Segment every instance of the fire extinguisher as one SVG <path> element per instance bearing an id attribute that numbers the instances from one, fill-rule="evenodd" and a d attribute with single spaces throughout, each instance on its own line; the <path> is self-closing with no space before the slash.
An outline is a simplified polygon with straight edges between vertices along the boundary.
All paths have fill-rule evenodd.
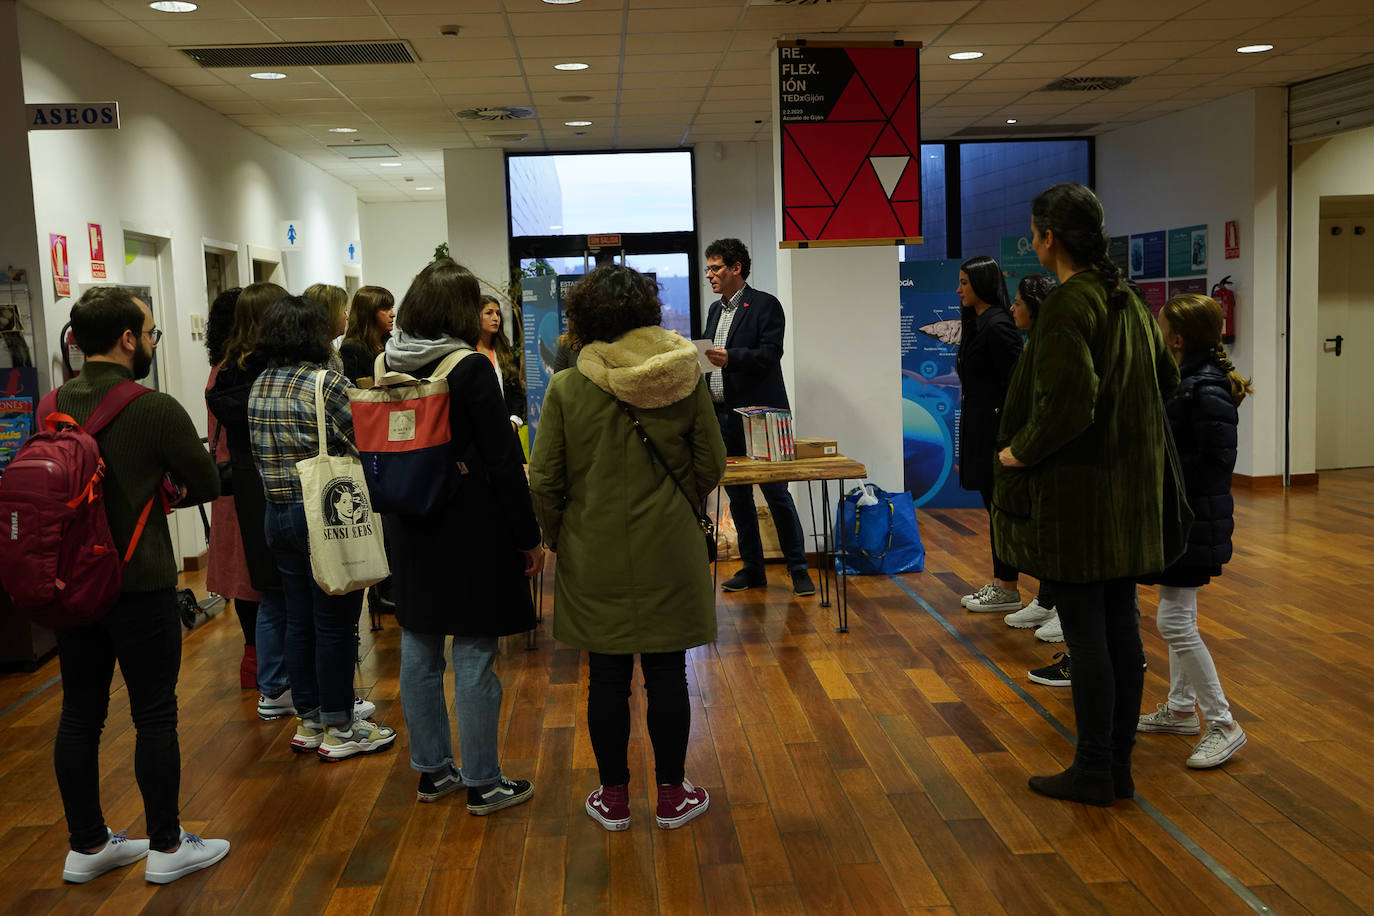
<path id="1" fill-rule="evenodd" d="M 1221 306 L 1223 317 L 1222 339 L 1226 343 L 1232 343 L 1235 338 L 1235 314 L 1236 302 L 1234 290 L 1230 286 L 1231 275 L 1227 275 L 1212 286 L 1210 296 Z"/>
<path id="2" fill-rule="evenodd" d="M 84 353 L 77 344 L 69 321 L 62 329 L 59 335 L 62 349 L 61 353 L 64 379 L 68 381 L 79 375 L 85 360 Z"/>

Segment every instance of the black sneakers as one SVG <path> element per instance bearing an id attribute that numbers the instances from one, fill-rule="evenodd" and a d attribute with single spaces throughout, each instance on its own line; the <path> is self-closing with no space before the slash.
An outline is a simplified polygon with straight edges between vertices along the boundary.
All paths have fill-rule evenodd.
<path id="1" fill-rule="evenodd" d="M 1029 681 L 1050 686 L 1071 686 L 1071 661 L 1070 656 L 1064 653 L 1057 653 L 1051 664 L 1040 668 L 1029 670 L 1028 675 Z"/>
<path id="2" fill-rule="evenodd" d="M 742 569 L 721 584 L 722 592 L 734 592 L 766 586 L 766 577 L 762 574 L 750 574 L 748 570 Z"/>
<path id="3" fill-rule="evenodd" d="M 806 570 L 799 570 L 791 573 L 794 595 L 800 597 L 813 596 L 816 592 L 816 588 Z"/>
<path id="4" fill-rule="evenodd" d="M 422 772 L 420 776 L 417 791 L 417 800 L 422 803 L 432 803 L 452 793 L 463 786 L 459 773 L 451 766 L 446 769 L 435 772 Z"/>
<path id="5" fill-rule="evenodd" d="M 496 783 L 480 788 L 468 787 L 467 809 L 470 815 L 486 815 L 501 809 L 519 804 L 529 799 L 533 792 L 532 782 L 525 780 L 511 780 L 502 776 Z"/>

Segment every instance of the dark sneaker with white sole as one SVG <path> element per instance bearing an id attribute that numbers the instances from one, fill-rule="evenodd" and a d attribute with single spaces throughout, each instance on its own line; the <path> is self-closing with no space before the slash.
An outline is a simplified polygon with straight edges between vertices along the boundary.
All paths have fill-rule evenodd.
<path id="1" fill-rule="evenodd" d="M 766 587 L 766 577 L 762 575 L 754 575 L 742 569 L 728 579 L 721 583 L 722 592 L 735 592 L 749 589 Z"/>
<path id="2" fill-rule="evenodd" d="M 709 795 L 704 788 L 694 786 L 685 778 L 681 784 L 658 784 L 656 816 L 658 827 L 665 829 L 676 829 L 706 811 L 709 806 Z"/>
<path id="3" fill-rule="evenodd" d="M 501 809 L 525 802 L 533 795 L 533 784 L 527 780 L 510 780 L 503 776 L 496 783 L 478 788 L 468 787 L 467 808 L 469 814 L 481 816 L 489 814 Z"/>
<path id="4" fill-rule="evenodd" d="M 805 597 L 815 595 L 816 588 L 806 569 L 790 573 L 793 585 L 794 595 L 800 597 Z"/>
<path id="5" fill-rule="evenodd" d="M 1064 653 L 1057 653 L 1052 663 L 1041 668 L 1033 669 L 1028 672 L 1029 681 L 1050 686 L 1068 687 L 1072 685 L 1070 656 Z"/>
<path id="6" fill-rule="evenodd" d="M 459 773 L 451 766 L 436 772 L 421 772 L 417 792 L 417 800 L 422 803 L 432 803 L 462 788 L 462 781 Z"/>

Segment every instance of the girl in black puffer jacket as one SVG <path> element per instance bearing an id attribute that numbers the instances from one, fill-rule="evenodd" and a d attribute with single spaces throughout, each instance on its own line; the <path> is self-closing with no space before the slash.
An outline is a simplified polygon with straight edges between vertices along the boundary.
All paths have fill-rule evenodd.
<path id="1" fill-rule="evenodd" d="M 1195 515 L 1184 556 L 1157 578 L 1160 585 L 1157 622 L 1160 635 L 1169 644 L 1171 689 L 1167 701 L 1154 713 L 1140 716 L 1138 731 L 1196 735 L 1202 731 L 1194 704 L 1206 718 L 1207 730 L 1186 762 L 1192 768 L 1218 767 L 1246 742 L 1245 733 L 1233 719 L 1210 654 L 1201 639 L 1197 625 L 1197 592 L 1232 556 L 1233 504 L 1230 488 L 1237 452 L 1238 405 L 1251 390 L 1250 381 L 1236 372 L 1221 341 L 1222 313 L 1219 304 L 1206 296 L 1191 294 L 1172 297 L 1160 312 L 1158 320 L 1165 339 L 1179 363 L 1182 380 L 1174 397 L 1167 404 L 1168 419 L 1177 445 L 1189 503 Z"/>

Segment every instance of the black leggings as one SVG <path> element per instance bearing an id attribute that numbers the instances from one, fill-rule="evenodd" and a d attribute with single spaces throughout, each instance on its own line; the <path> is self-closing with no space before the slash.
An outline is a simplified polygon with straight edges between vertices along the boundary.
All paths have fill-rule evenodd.
<path id="1" fill-rule="evenodd" d="M 685 670 L 685 651 L 645 653 L 639 655 L 647 701 L 647 730 L 654 752 L 656 782 L 660 784 L 680 784 L 684 778 L 685 759 L 690 729 L 690 711 Z M 629 703 L 635 655 L 610 655 L 591 652 L 589 656 L 589 689 L 587 709 L 589 735 L 597 762 L 602 786 L 628 785 L 630 776 L 626 751 L 630 732 Z"/>
<path id="2" fill-rule="evenodd" d="M 233 599 L 235 609 L 242 631 L 245 646 L 256 647 L 256 624 L 259 607 L 259 602 L 242 599 Z"/>
<path id="3" fill-rule="evenodd" d="M 1072 660 L 1072 691 L 1077 733 L 1075 768 L 1092 773 L 1107 773 L 1111 767 L 1129 769 L 1143 691 L 1144 664 L 1135 581 L 1123 579 L 1088 583 L 1052 583 L 1063 632 Z"/>
<path id="4" fill-rule="evenodd" d="M 991 514 L 992 496 L 992 487 L 990 483 L 987 487 L 979 490 L 984 505 L 989 514 L 989 529 L 990 547 L 993 563 L 993 574 L 995 579 L 1001 581 L 1016 581 L 1020 572 L 1014 567 L 1002 560 L 996 552 L 995 543 L 992 539 L 992 518 Z"/>

